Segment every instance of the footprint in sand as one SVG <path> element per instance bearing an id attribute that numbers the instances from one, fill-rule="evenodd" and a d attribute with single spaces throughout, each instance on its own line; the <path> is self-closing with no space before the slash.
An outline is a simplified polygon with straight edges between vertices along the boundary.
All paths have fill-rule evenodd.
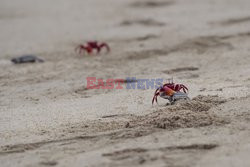
<path id="1" fill-rule="evenodd" d="M 120 23 L 121 26 L 130 26 L 135 25 L 150 26 L 160 26 L 160 27 L 165 25 L 165 23 L 161 22 L 151 19 L 136 19 L 134 20 L 126 20 Z"/>
<path id="2" fill-rule="evenodd" d="M 44 162 L 40 162 L 39 164 L 43 165 L 44 166 L 54 166 L 58 164 L 56 161 L 48 161 Z"/>
<path id="3" fill-rule="evenodd" d="M 153 8 L 160 7 L 169 6 L 175 3 L 173 2 L 175 1 L 169 1 L 171 0 L 167 1 L 156 1 L 150 0 L 152 1 L 138 1 L 130 4 L 131 7 L 140 8 Z"/>
<path id="4" fill-rule="evenodd" d="M 211 24 L 214 24 L 224 26 L 228 26 L 235 25 L 248 22 L 250 23 L 250 16 L 246 16 L 246 17 L 235 18 L 231 18 L 226 20 L 213 23 Z"/>
<path id="5" fill-rule="evenodd" d="M 144 164 L 150 164 L 150 166 L 156 166 L 151 164 L 153 163 L 157 164 L 158 162 L 162 161 L 166 162 L 172 166 L 185 166 L 188 162 L 182 158 L 185 157 L 190 157 L 189 160 L 191 162 L 198 160 L 201 156 L 218 147 L 218 145 L 216 144 L 209 143 L 207 144 L 198 144 L 184 145 L 172 146 L 156 148 L 147 149 L 145 148 L 132 148 L 115 151 L 110 153 L 105 153 L 101 155 L 106 158 L 111 159 L 110 160 L 107 165 L 114 166 L 119 162 L 120 166 L 122 164 L 126 164 L 126 166 L 129 162 L 129 165 L 133 166 Z"/>
<path id="6" fill-rule="evenodd" d="M 159 37 L 159 36 L 153 34 L 150 34 L 140 37 L 135 38 L 136 41 L 144 41 L 152 39 L 155 39 Z"/>
<path id="7" fill-rule="evenodd" d="M 189 66 L 191 67 L 186 67 L 176 68 L 168 70 L 163 71 L 163 73 L 170 74 L 182 72 L 187 71 L 196 71 L 200 69 L 196 67 L 193 67 Z"/>

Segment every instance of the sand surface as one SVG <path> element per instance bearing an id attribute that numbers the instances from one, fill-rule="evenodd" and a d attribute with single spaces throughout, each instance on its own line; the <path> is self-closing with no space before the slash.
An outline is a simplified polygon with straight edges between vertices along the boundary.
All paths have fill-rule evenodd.
<path id="1" fill-rule="evenodd" d="M 246 167 L 250 166 L 250 56 L 250 0 L 244 0 L 97 0 L 50 0 L 0 0 L 0 140 L 0 166 L 42 166 L 86 166 L 90 167 L 101 166 L 154 166 L 185 167 L 202 166 L 206 167 L 225 166 Z M 190 101 L 182 101 L 175 104 L 166 106 L 166 100 L 159 98 L 159 104 L 151 106 L 154 89 L 86 90 L 86 77 L 125 79 L 127 77 L 135 77 L 139 79 L 169 78 L 174 77 L 175 82 L 185 84 L 189 89 Z M 107 42 L 112 49 L 111 53 L 89 56 L 79 56 L 73 51 L 77 45 L 93 39 Z M 44 59 L 44 63 L 13 65 L 9 59 L 23 54 L 34 54 Z"/>

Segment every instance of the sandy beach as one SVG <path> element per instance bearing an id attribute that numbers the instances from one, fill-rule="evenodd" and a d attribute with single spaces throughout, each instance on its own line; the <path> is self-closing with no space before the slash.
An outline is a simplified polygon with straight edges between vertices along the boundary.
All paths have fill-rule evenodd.
<path id="1" fill-rule="evenodd" d="M 190 167 L 198 166 L 207 167 L 250 167 L 250 50 L 250 1 L 246 0 L 107 0 L 56 0 L 52 1 L 24 0 L 0 0 L 0 141 L 0 167 L 41 167 L 48 166 L 95 167 L 99 166 L 106 167 L 128 166 Z M 173 105 L 166 105 L 167 100 L 158 97 L 158 104 L 151 105 L 155 89 L 126 89 L 127 82 L 122 84 L 123 89 L 87 89 L 87 76 L 105 80 L 112 78 L 126 80 L 127 76 L 141 79 L 174 78 L 174 82 L 186 85 L 189 89 L 188 95 L 191 100 L 177 102 Z M 75 47 L 92 40 L 109 43 L 112 52 L 89 55 L 80 55 L 75 52 Z M 26 54 L 32 54 L 44 59 L 45 63 L 12 64 L 10 59 Z"/>

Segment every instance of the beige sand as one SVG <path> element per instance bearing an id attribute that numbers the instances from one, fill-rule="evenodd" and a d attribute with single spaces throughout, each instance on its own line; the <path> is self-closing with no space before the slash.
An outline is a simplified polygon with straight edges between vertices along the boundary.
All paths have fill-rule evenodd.
<path id="1" fill-rule="evenodd" d="M 250 92 L 250 29 L 250 1 L 246 0 L 165 0 L 159 1 L 151 0 L 76 0 L 72 1 L 66 0 L 21 0 L 0 0 L 0 115 L 0 166 L 115 166 L 214 166 L 250 166 Z M 174 78 L 177 83 L 182 83 L 189 87 L 189 95 L 193 100 L 166 107 L 165 99 L 159 99 L 159 105 L 150 105 L 154 90 L 86 90 L 86 77 L 109 78 L 124 78 L 128 77 L 147 78 Z M 111 53 L 98 56 L 80 56 L 74 53 L 74 46 L 92 39 L 108 42 L 112 49 Z M 11 57 L 32 53 L 46 59 L 45 63 L 17 65 L 10 64 Z"/>

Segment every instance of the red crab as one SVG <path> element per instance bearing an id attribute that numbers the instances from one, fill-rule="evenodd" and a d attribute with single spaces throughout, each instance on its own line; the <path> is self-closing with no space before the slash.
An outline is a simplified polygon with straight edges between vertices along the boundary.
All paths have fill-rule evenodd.
<path id="1" fill-rule="evenodd" d="M 173 102 L 180 99 L 189 99 L 187 95 L 188 88 L 182 84 L 177 84 L 173 83 L 173 79 L 172 82 L 167 83 L 162 86 L 158 88 L 157 88 L 155 92 L 152 100 L 152 104 L 153 104 L 155 100 L 157 103 L 157 98 L 160 94 L 160 97 L 164 98 L 169 100 L 171 104 L 175 103 Z M 183 92 L 180 91 L 183 90 Z"/>
<path id="2" fill-rule="evenodd" d="M 97 53 L 101 53 L 100 52 L 103 47 L 105 47 L 108 53 L 110 51 L 110 47 L 109 46 L 107 43 L 99 43 L 96 41 L 89 41 L 85 44 L 87 45 L 81 45 L 83 44 L 78 45 L 75 49 L 75 51 L 79 53 L 80 54 L 85 51 L 89 54 L 91 54 L 95 48 L 97 51 Z"/>
<path id="3" fill-rule="evenodd" d="M 176 84 L 173 82 L 173 78 L 169 80 L 169 83 L 164 84 L 163 87 L 167 86 L 169 88 L 175 91 L 179 91 L 183 90 L 184 93 L 187 93 L 188 89 L 185 85 L 181 84 Z"/>

